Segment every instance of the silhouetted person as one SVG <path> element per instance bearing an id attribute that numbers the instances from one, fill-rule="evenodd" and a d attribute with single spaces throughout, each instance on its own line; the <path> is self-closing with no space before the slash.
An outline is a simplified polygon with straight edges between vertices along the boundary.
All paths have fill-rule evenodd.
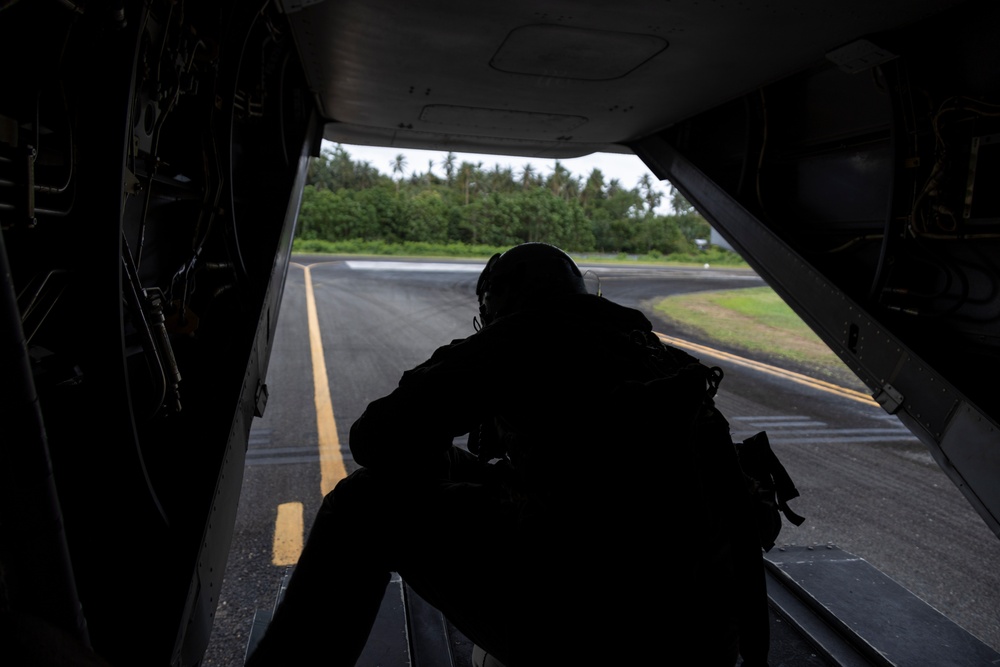
<path id="1" fill-rule="evenodd" d="M 580 270 L 568 255 L 552 245 L 529 242 L 492 257 L 479 278 L 480 322 L 475 333 L 437 349 L 428 360 L 403 374 L 395 391 L 370 403 L 351 429 L 349 446 L 361 468 L 343 479 L 324 500 L 282 602 L 248 665 L 353 665 L 364 647 L 393 571 L 475 643 L 508 667 L 581 664 L 605 665 L 658 664 L 733 665 L 737 658 L 734 580 L 728 522 L 734 521 L 698 470 L 700 454 L 687 447 L 694 418 L 704 406 L 706 369 L 685 353 L 659 343 L 643 313 L 587 292 Z M 470 452 L 452 443 L 468 433 Z M 728 425 L 721 419 L 720 434 L 728 443 Z M 649 383 L 673 374 L 669 386 Z"/>

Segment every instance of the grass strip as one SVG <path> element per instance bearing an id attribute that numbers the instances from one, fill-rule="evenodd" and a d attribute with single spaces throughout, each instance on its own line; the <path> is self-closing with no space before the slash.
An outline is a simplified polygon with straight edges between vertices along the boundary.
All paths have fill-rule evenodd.
<path id="1" fill-rule="evenodd" d="M 848 387 L 863 389 L 863 385 L 844 363 L 798 316 L 769 286 L 709 292 L 699 292 L 668 297 L 653 303 L 653 311 L 678 326 L 679 331 L 695 332 L 699 335 L 718 344 L 756 356 L 762 356 L 777 363 L 785 362 L 804 369 L 816 377 Z"/>

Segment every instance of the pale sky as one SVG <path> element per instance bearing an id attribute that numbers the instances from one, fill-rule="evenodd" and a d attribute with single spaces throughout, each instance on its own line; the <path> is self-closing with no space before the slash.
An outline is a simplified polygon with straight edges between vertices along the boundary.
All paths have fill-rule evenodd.
<path id="1" fill-rule="evenodd" d="M 414 173 L 427 173 L 429 160 L 434 162 L 433 172 L 439 176 L 444 177 L 443 163 L 448 151 L 434 151 L 342 144 L 353 162 L 367 161 L 375 168 L 386 175 L 393 176 L 392 167 L 396 156 L 401 153 L 406 157 L 405 178 Z M 656 178 L 636 155 L 628 154 L 597 153 L 585 157 L 560 160 L 561 164 L 575 177 L 580 177 L 584 182 L 594 168 L 601 169 L 606 183 L 616 177 L 625 188 L 635 188 L 643 174 L 649 173 L 655 184 Z M 492 155 L 456 152 L 456 167 L 463 162 L 481 163 L 483 171 L 491 171 L 496 164 L 511 168 L 516 177 L 520 174 L 524 165 L 531 163 L 536 173 L 547 177 L 551 173 L 556 160 L 511 156 Z M 657 188 L 663 195 L 657 212 L 664 215 L 670 212 L 669 182 L 657 182 Z M 332 150 L 336 147 L 334 143 L 323 141 L 323 150 Z"/>

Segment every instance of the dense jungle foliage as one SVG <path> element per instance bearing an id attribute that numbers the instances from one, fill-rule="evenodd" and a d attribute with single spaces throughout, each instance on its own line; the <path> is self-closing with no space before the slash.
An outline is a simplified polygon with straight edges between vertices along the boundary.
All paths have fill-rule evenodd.
<path id="1" fill-rule="evenodd" d="M 451 152 L 439 164 L 429 161 L 425 171 L 409 170 L 405 155 L 399 154 L 390 166 L 392 174 L 384 174 L 367 161 L 354 161 L 344 147 L 338 144 L 312 160 L 302 202 L 296 237 L 296 250 L 317 251 L 327 248 L 354 248 L 361 252 L 383 253 L 402 248 L 506 248 L 523 242 L 545 241 L 573 253 L 739 263 L 738 256 L 722 249 L 706 247 L 711 232 L 707 221 L 672 187 L 670 215 L 657 214 L 663 194 L 655 190 L 652 174 L 645 174 L 631 189 L 595 168 L 585 178 L 572 174 L 556 159 L 549 174 L 541 174 L 529 163 L 518 172 L 499 166 L 484 171 L 481 163 L 459 162 Z"/>

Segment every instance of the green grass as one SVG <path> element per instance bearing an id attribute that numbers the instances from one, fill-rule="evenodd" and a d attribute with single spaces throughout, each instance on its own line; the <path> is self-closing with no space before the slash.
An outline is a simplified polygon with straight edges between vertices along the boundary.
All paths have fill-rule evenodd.
<path id="1" fill-rule="evenodd" d="M 777 365 L 800 370 L 820 379 L 857 389 L 863 389 L 862 383 L 829 348 L 770 287 L 761 287 L 711 292 L 703 292 L 667 297 L 653 304 L 654 311 L 668 320 L 682 337 L 685 332 L 693 332 L 720 345 L 770 360 Z"/>
<path id="2" fill-rule="evenodd" d="M 813 333 L 771 288 L 763 287 L 720 292 L 709 295 L 709 301 L 752 320 L 757 323 L 798 333 L 807 337 Z"/>

